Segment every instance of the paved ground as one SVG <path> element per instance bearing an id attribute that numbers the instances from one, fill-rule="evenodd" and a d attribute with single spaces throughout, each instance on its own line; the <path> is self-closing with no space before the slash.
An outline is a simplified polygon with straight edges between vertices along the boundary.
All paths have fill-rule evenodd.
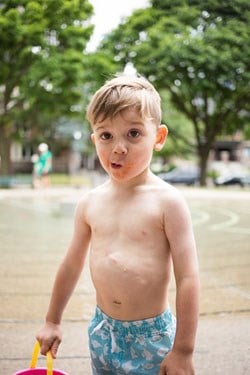
<path id="1" fill-rule="evenodd" d="M 201 273 L 202 289 L 200 318 L 195 356 L 196 375 L 224 374 L 229 375 L 245 375 L 250 373 L 250 231 L 249 223 L 250 210 L 250 191 L 191 189 L 183 189 L 191 210 L 197 242 Z M 44 192 L 27 189 L 0 190 L 0 294 L 1 298 L 0 311 L 0 361 L 1 375 L 10 375 L 19 369 L 28 367 L 35 334 L 41 325 L 46 309 L 55 272 L 66 248 L 71 235 L 73 206 L 82 193 L 82 189 L 58 189 L 54 188 Z M 87 345 L 87 325 L 95 305 L 94 292 L 87 267 L 64 314 L 64 338 L 55 367 L 63 369 L 73 375 L 90 375 L 89 357 Z M 173 304 L 174 298 L 174 283 L 172 283 L 170 297 Z M 40 359 L 38 363 L 43 364 L 44 360 Z"/>

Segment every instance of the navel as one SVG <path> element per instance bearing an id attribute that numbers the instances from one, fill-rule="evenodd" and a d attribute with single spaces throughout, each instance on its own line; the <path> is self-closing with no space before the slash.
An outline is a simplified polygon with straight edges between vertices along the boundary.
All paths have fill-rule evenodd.
<path id="1" fill-rule="evenodd" d="M 121 305 L 121 302 L 116 300 L 114 300 L 113 303 L 119 305 Z"/>

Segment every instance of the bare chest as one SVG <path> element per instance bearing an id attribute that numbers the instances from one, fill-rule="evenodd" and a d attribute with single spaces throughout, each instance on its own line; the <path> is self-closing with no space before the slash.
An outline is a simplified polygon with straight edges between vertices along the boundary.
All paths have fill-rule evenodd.
<path id="1" fill-rule="evenodd" d="M 163 216 L 159 207 L 157 207 L 149 202 L 143 202 L 145 203 L 140 205 L 130 204 L 116 204 L 111 207 L 107 207 L 103 210 L 98 210 L 93 213 L 91 222 L 92 236 L 95 237 L 103 237 L 111 235 L 115 235 L 120 236 L 124 235 L 132 240 L 139 240 L 143 238 L 149 238 L 163 231 Z"/>

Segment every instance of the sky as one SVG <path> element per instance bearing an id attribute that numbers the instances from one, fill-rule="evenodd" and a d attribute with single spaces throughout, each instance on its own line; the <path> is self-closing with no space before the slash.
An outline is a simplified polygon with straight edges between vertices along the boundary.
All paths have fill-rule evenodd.
<path id="1" fill-rule="evenodd" d="M 97 46 L 99 42 L 104 34 L 109 32 L 117 26 L 120 22 L 121 18 L 125 16 L 129 16 L 135 9 L 140 8 L 146 7 L 148 4 L 148 0 L 125 0 L 121 1 L 117 0 L 89 0 L 94 8 L 94 15 L 92 19 L 95 26 L 95 29 L 92 37 L 89 43 L 88 48 L 89 51 L 93 51 Z"/>

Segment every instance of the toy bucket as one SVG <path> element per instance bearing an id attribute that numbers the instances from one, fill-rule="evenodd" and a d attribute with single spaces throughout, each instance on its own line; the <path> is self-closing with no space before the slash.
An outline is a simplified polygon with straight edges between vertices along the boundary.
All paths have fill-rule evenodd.
<path id="1" fill-rule="evenodd" d="M 36 366 L 40 349 L 40 346 L 38 341 L 36 341 L 33 351 L 30 367 L 26 369 L 21 370 L 13 374 L 14 375 L 69 375 L 67 373 L 57 369 L 53 369 L 53 361 L 52 356 L 50 351 L 46 354 L 47 360 L 47 367 L 45 368 L 37 368 Z"/>

